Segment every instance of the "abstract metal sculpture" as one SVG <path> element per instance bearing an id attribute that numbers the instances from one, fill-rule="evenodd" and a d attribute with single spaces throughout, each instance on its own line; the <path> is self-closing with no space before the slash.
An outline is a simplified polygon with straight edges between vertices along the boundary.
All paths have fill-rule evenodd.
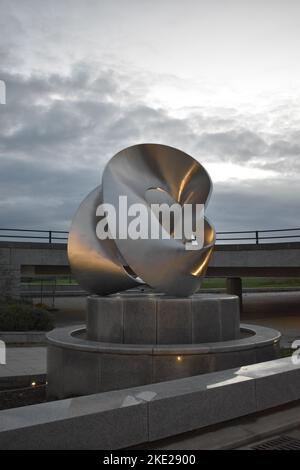
<path id="1" fill-rule="evenodd" d="M 109 161 L 104 170 L 101 185 L 92 191 L 81 204 L 74 218 L 69 236 L 68 251 L 71 268 L 80 285 L 95 295 L 87 296 L 87 320 L 85 325 L 54 329 L 47 334 L 48 344 L 48 386 L 47 393 L 49 398 L 59 399 L 123 389 L 182 378 L 250 364 L 258 360 L 267 361 L 277 357 L 280 334 L 273 330 L 240 324 L 239 300 L 237 296 L 225 294 L 195 294 L 205 273 L 215 240 L 214 229 L 204 217 L 203 207 L 208 203 L 212 185 L 206 170 L 190 156 L 176 149 L 164 145 L 144 144 L 122 150 Z M 157 216 L 154 206 L 163 204 L 169 208 L 177 206 L 171 223 Z M 144 230 L 131 231 L 131 226 L 149 226 L 149 220 L 159 227 L 160 234 L 169 236 L 156 237 L 152 226 L 146 237 Z M 147 283 L 159 293 L 149 292 L 119 292 L 136 286 L 141 282 Z M 178 224 L 187 215 L 188 221 L 196 222 L 177 232 Z M 201 207 L 201 212 L 184 211 L 197 205 Z M 128 212 L 121 203 L 121 198 L 126 199 Z M 111 208 L 114 218 L 106 216 Z M 136 206 L 143 217 L 136 216 Z M 127 216 L 134 217 L 129 223 Z"/>
<path id="2" fill-rule="evenodd" d="M 129 205 L 139 203 L 145 207 L 149 216 L 151 212 L 151 203 L 164 203 L 170 205 L 178 202 L 182 207 L 186 204 L 200 204 L 207 205 L 212 189 L 212 185 L 209 175 L 200 163 L 185 153 L 169 146 L 153 144 L 141 144 L 124 149 L 113 157 L 106 166 L 102 178 L 102 185 L 94 189 L 83 201 L 73 219 L 68 242 L 68 253 L 70 265 L 75 278 L 84 289 L 91 293 L 102 295 L 114 293 L 131 288 L 145 282 L 159 292 L 179 296 L 189 296 L 199 288 L 212 252 L 215 240 L 215 232 L 208 220 L 204 217 L 204 232 L 203 247 L 197 251 L 185 249 L 186 239 L 176 239 L 172 236 L 168 239 L 134 239 L 118 237 L 110 239 L 99 240 L 96 231 L 98 219 L 96 212 L 98 206 L 104 203 L 113 205 L 118 211 L 119 205 L 119 196 L 126 196 Z"/>

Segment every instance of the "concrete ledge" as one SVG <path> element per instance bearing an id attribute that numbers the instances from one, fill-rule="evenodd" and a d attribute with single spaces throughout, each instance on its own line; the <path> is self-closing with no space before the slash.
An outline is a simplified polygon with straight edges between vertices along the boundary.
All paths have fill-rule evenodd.
<path id="1" fill-rule="evenodd" d="M 198 376 L 123 390 L 63 400 L 4 411 L 0 412 L 0 449 L 116 449 L 136 445 L 223 422 L 269 408 L 300 399 L 300 365 L 293 364 L 290 357 L 279 360 Z M 274 385 L 276 385 L 276 401 L 272 396 L 274 392 Z"/>
<path id="2" fill-rule="evenodd" d="M 278 357 L 280 333 L 272 329 L 249 325 L 242 325 L 244 337 L 240 339 L 214 343 L 166 345 L 149 344 L 143 345 L 139 344 L 107 343 L 87 340 L 85 336 L 85 329 L 81 327 L 70 327 L 52 330 L 47 336 L 49 344 L 47 349 L 48 397 L 57 399 L 121 389 L 194 376 L 274 359 Z"/>
<path id="3" fill-rule="evenodd" d="M 8 410 L 0 412 L 0 449 L 110 449 L 124 447 L 147 441 L 148 437 L 147 403 L 143 401 L 127 401 L 128 391 L 120 391 L 107 394 L 101 394 L 49 403 Z"/>
<path id="4" fill-rule="evenodd" d="M 130 449 L 138 450 L 140 449 L 149 450 L 171 451 L 182 450 L 228 450 L 244 448 L 264 439 L 283 434 L 288 434 L 292 429 L 300 427 L 300 400 L 283 405 L 275 409 L 274 408 L 243 417 L 241 417 L 216 425 L 190 432 L 143 444 Z"/>
<path id="5" fill-rule="evenodd" d="M 86 329 L 85 325 L 70 326 L 61 328 L 57 328 L 46 334 L 49 343 L 54 346 L 66 349 L 74 349 L 82 351 L 121 354 L 171 354 L 176 355 L 180 353 L 187 354 L 232 352 L 256 348 L 260 348 L 278 343 L 281 337 L 281 333 L 276 330 L 256 325 L 241 324 L 242 338 L 223 342 L 214 342 L 194 344 L 161 345 L 151 344 L 142 345 L 140 344 L 131 344 L 100 342 L 86 339 Z"/>
<path id="6" fill-rule="evenodd" d="M 27 331 L 23 332 L 13 331 L 0 331 L 0 340 L 5 341 L 6 345 L 11 344 L 46 344 L 46 333 L 48 332 L 42 331 Z"/>

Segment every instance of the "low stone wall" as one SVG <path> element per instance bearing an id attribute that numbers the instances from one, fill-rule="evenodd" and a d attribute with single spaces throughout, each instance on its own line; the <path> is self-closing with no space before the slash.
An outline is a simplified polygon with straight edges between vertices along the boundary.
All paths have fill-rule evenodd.
<path id="1" fill-rule="evenodd" d="M 53 330 L 47 334 L 48 342 L 47 366 L 48 376 L 48 398 L 64 398 L 138 386 L 218 371 L 255 363 L 276 359 L 278 355 L 280 335 L 278 331 L 254 325 L 240 324 L 243 335 L 240 339 L 213 343 L 166 345 L 108 343 L 86 340 L 84 325 L 61 328 Z"/>
<path id="2" fill-rule="evenodd" d="M 15 297 L 19 297 L 21 290 L 21 272 L 25 269 L 31 269 L 37 274 L 41 269 L 43 274 L 50 274 L 69 273 L 69 268 L 66 249 L 66 245 L 58 243 L 43 243 L 21 242 L 0 241 L 0 295 Z"/>
<path id="3" fill-rule="evenodd" d="M 46 332 L 35 331 L 19 332 L 13 332 L 15 331 L 9 332 L 1 332 L 0 330 L 0 340 L 4 341 L 6 345 L 17 344 L 46 344 Z"/>
<path id="4" fill-rule="evenodd" d="M 2 247 L 0 244 L 0 294 L 6 296 L 19 297 L 20 293 L 20 265 L 14 263 L 11 256 L 11 252 L 10 248 Z"/>
<path id="5" fill-rule="evenodd" d="M 0 449 L 117 449 L 152 441 L 205 427 L 281 405 L 300 399 L 300 365 L 294 364 L 290 358 L 277 360 L 214 373 L 124 390 L 98 394 L 8 410 L 0 411 Z"/>
<path id="6" fill-rule="evenodd" d="M 230 245 L 216 245 L 207 272 L 208 276 L 220 277 L 271 276 L 291 276 L 296 277 L 300 275 L 299 256 L 300 243 L 274 243 Z M 31 268 L 36 275 L 69 273 L 69 265 L 67 257 L 67 245 L 62 243 L 41 243 L 0 241 L 0 291 L 1 295 L 20 296 L 20 280 L 21 272 Z"/>

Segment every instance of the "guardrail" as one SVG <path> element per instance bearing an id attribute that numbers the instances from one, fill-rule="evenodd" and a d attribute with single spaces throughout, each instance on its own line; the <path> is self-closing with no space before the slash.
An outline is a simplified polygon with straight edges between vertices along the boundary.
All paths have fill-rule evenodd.
<path id="1" fill-rule="evenodd" d="M 217 244 L 225 244 L 248 243 L 256 244 L 282 242 L 300 242 L 300 228 L 286 228 L 284 229 L 253 230 L 233 231 L 224 231 L 216 232 L 216 240 Z M 0 241 L 24 241 L 54 243 L 66 243 L 68 238 L 68 231 L 52 230 L 15 229 L 0 228 Z"/>
<path id="2" fill-rule="evenodd" d="M 287 228 L 285 229 L 276 229 L 240 231 L 228 231 L 216 232 L 216 242 L 247 243 L 260 244 L 264 243 L 293 242 L 300 242 L 300 228 Z"/>
<path id="3" fill-rule="evenodd" d="M 28 241 L 37 242 L 46 240 L 48 244 L 49 243 L 57 243 L 62 242 L 66 243 L 68 236 L 68 231 L 48 230 L 19 229 L 14 229 L 0 228 L 0 240 L 11 241 Z M 61 235 L 67 235 L 64 237 Z"/>

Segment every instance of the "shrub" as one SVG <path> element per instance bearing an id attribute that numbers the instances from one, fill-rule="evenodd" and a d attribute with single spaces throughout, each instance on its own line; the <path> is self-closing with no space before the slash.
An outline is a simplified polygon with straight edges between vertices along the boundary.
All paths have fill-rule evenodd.
<path id="1" fill-rule="evenodd" d="M 52 314 L 45 309 L 35 307 L 31 302 L 13 299 L 0 299 L 0 331 L 28 331 L 32 330 L 39 331 L 50 331 L 54 326 L 54 318 Z"/>

